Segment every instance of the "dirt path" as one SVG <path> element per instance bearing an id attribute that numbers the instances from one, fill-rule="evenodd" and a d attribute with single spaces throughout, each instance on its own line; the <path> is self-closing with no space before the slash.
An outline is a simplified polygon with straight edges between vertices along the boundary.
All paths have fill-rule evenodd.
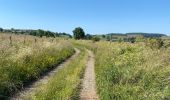
<path id="1" fill-rule="evenodd" d="M 64 62 L 59 65 L 57 66 L 59 67 L 57 67 L 53 70 L 48 73 L 46 74 L 48 75 L 45 75 L 38 80 L 22 90 L 21 92 L 17 94 L 13 97 L 10 98 L 10 100 L 24 100 L 24 98 L 28 96 L 33 94 L 33 92 L 34 94 L 36 90 L 37 91 L 41 85 L 43 85 L 47 84 L 48 80 L 52 77 L 53 77 L 54 74 L 61 68 L 66 64 L 70 63 L 72 60 L 73 59 L 77 56 L 79 55 L 80 51 L 77 49 L 75 49 L 76 53 L 71 57 Z"/>
<path id="2" fill-rule="evenodd" d="M 94 64 L 94 56 L 92 52 L 88 50 L 89 58 L 88 56 L 88 61 L 86 67 L 85 73 L 83 81 L 82 88 L 80 95 L 80 100 L 99 100 L 98 96 L 96 92 L 95 79 Z"/>

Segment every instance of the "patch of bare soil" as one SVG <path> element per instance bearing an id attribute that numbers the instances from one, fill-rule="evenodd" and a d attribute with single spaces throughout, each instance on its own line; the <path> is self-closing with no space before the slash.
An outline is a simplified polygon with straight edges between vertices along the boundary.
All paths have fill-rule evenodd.
<path id="1" fill-rule="evenodd" d="M 92 52 L 88 50 L 88 53 L 89 55 L 87 63 L 84 77 L 82 85 L 82 88 L 80 94 L 80 100 L 99 100 L 99 98 L 96 92 L 95 79 L 94 63 L 95 59 L 94 61 L 94 56 Z"/>

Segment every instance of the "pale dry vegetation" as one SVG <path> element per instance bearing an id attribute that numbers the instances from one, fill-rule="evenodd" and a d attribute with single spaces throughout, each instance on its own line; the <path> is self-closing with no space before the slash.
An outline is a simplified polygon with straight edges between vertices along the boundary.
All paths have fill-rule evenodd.
<path id="1" fill-rule="evenodd" d="M 44 72 L 55 67 L 54 65 L 61 63 L 63 61 L 74 53 L 74 49 L 72 45 L 67 41 L 59 39 L 49 38 L 40 38 L 28 36 L 21 35 L 1 34 L 0 35 L 0 98 L 7 98 L 14 93 L 24 86 L 24 84 L 29 82 L 29 81 L 37 79 Z"/>

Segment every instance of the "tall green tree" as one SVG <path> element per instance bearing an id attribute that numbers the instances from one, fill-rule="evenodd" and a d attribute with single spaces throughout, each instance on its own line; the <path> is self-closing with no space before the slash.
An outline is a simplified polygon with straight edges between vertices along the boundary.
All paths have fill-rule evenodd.
<path id="1" fill-rule="evenodd" d="M 3 28 L 0 27 L 0 32 L 3 32 Z"/>
<path id="2" fill-rule="evenodd" d="M 30 35 L 36 36 L 37 32 L 38 31 L 32 30 L 30 33 Z"/>
<path id="3" fill-rule="evenodd" d="M 37 31 L 36 37 L 37 36 L 41 36 L 39 37 L 45 36 L 45 31 L 40 29 L 38 30 Z"/>
<path id="4" fill-rule="evenodd" d="M 3 32 L 3 28 L 0 28 L 0 32 Z"/>
<path id="5" fill-rule="evenodd" d="M 88 34 L 87 35 L 86 33 L 85 38 L 88 40 L 92 39 L 92 35 Z"/>
<path id="6" fill-rule="evenodd" d="M 85 34 L 84 30 L 80 27 L 78 27 L 73 30 L 73 34 L 75 39 L 84 39 L 85 38 Z"/>

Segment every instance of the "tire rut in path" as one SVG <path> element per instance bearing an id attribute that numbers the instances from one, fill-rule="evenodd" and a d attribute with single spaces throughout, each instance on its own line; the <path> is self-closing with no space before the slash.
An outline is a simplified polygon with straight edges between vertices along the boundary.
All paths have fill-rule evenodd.
<path id="1" fill-rule="evenodd" d="M 83 81 L 82 86 L 82 88 L 80 92 L 80 100 L 99 100 L 99 98 L 96 92 L 95 79 L 94 63 L 94 56 L 91 50 L 90 52 L 88 49 L 88 53 L 89 55 L 88 60 L 86 66 L 86 68 Z"/>
<path id="2" fill-rule="evenodd" d="M 57 67 L 45 75 L 44 75 L 39 79 L 36 81 L 32 83 L 27 87 L 26 87 L 22 90 L 20 91 L 22 92 L 17 93 L 17 94 L 10 98 L 10 100 L 24 100 L 25 97 L 30 96 L 36 92 L 40 87 L 42 85 L 43 85 L 47 84 L 49 79 L 53 77 L 56 72 L 63 67 L 65 67 L 63 66 L 71 62 L 73 58 L 74 60 L 79 54 L 80 52 L 81 51 L 75 48 L 75 52 L 76 51 L 74 55 L 73 55 L 65 61 L 57 66 Z"/>

